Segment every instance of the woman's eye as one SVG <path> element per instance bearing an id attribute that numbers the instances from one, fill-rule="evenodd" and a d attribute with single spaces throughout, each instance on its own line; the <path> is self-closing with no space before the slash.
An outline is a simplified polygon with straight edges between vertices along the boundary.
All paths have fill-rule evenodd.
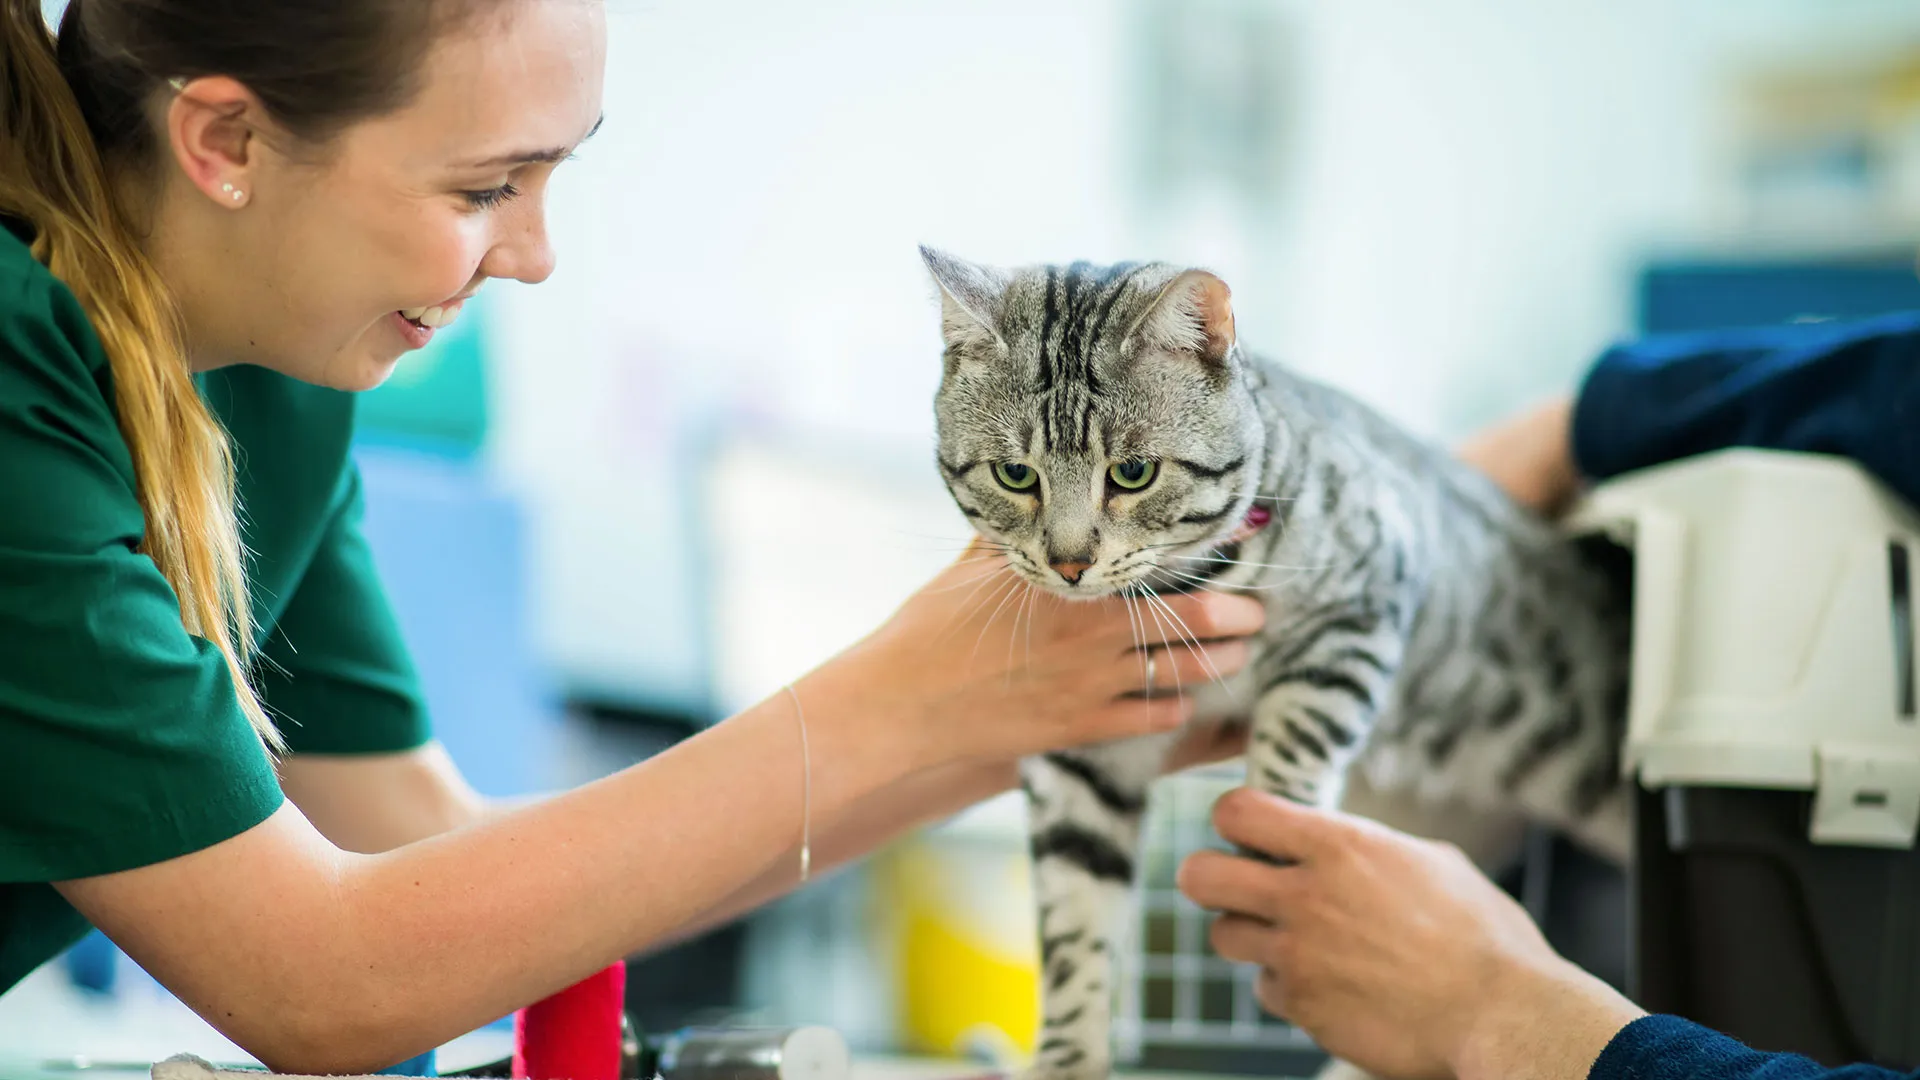
<path id="1" fill-rule="evenodd" d="M 520 195 L 520 190 L 510 182 L 495 188 L 465 191 L 461 193 L 475 210 L 484 210 L 494 208 Z"/>
<path id="2" fill-rule="evenodd" d="M 1144 488 L 1151 483 L 1157 472 L 1155 463 L 1148 461 L 1136 461 L 1117 464 L 1111 467 L 1109 474 L 1114 484 L 1125 490 L 1136 491 Z"/>
<path id="3" fill-rule="evenodd" d="M 1038 473 L 1028 465 L 1013 463 L 1002 463 L 994 466 L 995 476 L 1002 485 L 1010 490 L 1023 492 L 1032 489 L 1038 482 Z"/>

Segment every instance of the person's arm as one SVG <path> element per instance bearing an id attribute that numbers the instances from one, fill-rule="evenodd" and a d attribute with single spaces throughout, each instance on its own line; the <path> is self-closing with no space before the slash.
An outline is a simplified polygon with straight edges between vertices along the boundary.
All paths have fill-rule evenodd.
<path id="1" fill-rule="evenodd" d="M 1591 367 L 1575 399 L 1550 401 L 1483 430 L 1461 445 L 1458 455 L 1489 475 L 1516 500 L 1546 514 L 1557 512 L 1577 495 L 1583 483 L 1732 446 L 1831 454 L 1853 458 L 1910 501 L 1920 500 L 1920 315 L 1902 315 L 1858 322 L 1798 325 L 1651 337 L 1612 348 Z"/>
<path id="2" fill-rule="evenodd" d="M 1796 1055 L 1762 1053 L 1682 1019 L 1647 1015 L 1608 986 L 1555 954 L 1522 907 L 1477 870 L 1456 848 L 1408 836 L 1367 820 L 1304 807 L 1243 789 L 1221 799 L 1214 820 L 1224 840 L 1289 861 L 1279 866 L 1211 851 L 1194 854 L 1180 870 L 1179 885 L 1200 906 L 1222 913 L 1211 934 L 1220 956 L 1262 966 L 1257 989 L 1262 1006 L 1302 1027 L 1330 1052 L 1380 1077 L 1449 1075 L 1465 1080 L 1900 1080 L 1903 1075 L 1864 1064 L 1831 1071 Z"/>
<path id="3" fill-rule="evenodd" d="M 864 800 L 828 828 L 816 833 L 811 864 L 821 874 L 852 862 L 913 831 L 948 818 L 984 800 L 1016 789 L 1019 781 L 1017 761 L 943 767 L 918 774 Z M 1191 723 L 1170 750 L 1164 767 L 1167 774 L 1232 758 L 1245 752 L 1246 727 L 1230 722 Z M 781 863 L 682 929 L 671 940 L 683 940 L 723 924 L 790 892 L 797 885 L 790 863 Z"/>
<path id="4" fill-rule="evenodd" d="M 368 854 L 386 851 L 476 822 L 493 813 L 512 809 L 486 799 L 473 790 L 439 743 L 431 743 L 415 749 L 389 753 L 341 755 L 300 754 L 281 759 L 277 769 L 285 795 L 329 842 L 343 850 Z"/>
<path id="5" fill-rule="evenodd" d="M 798 717 L 782 693 L 636 767 L 579 790 L 384 854 L 357 856 L 329 845 L 292 806 L 229 840 L 141 868 L 57 883 L 64 896 L 156 977 L 242 1047 L 276 1068 L 313 1073 L 363 1071 L 404 1059 L 564 986 L 618 957 L 645 950 L 760 877 L 796 870 L 788 857 L 799 835 L 802 785 Z M 818 820 L 838 820 L 874 793 L 941 765 L 988 761 L 1176 726 L 1190 710 L 1182 700 L 1120 697 L 1140 685 L 1132 629 L 1121 606 L 1038 601 L 1032 657 L 926 662 L 949 639 L 970 640 L 992 615 L 969 599 L 965 584 L 1000 569 L 976 562 L 959 565 L 908 603 L 880 632 L 798 683 L 811 741 L 811 799 Z M 1197 634 L 1227 639 L 1259 628 L 1258 603 L 1212 594 L 1179 598 Z M 1177 649 L 1162 658 L 1179 679 L 1205 679 L 1208 665 L 1235 671 L 1247 661 L 1244 641 L 1225 641 L 1195 656 Z"/>
<path id="6" fill-rule="evenodd" d="M 1376 1076 L 1454 1076 L 1462 1080 L 1581 1080 L 1619 1032 L 1643 1013 L 1602 982 L 1556 955 L 1524 910 L 1453 847 L 1415 838 L 1364 819 L 1307 808 L 1242 788 L 1222 798 L 1213 817 L 1222 838 L 1288 862 L 1282 866 L 1205 850 L 1189 858 L 1179 871 L 1179 887 L 1199 906 L 1222 913 L 1211 938 L 1221 957 L 1260 965 L 1257 995 L 1263 1007 L 1301 1027 L 1329 1052 Z"/>

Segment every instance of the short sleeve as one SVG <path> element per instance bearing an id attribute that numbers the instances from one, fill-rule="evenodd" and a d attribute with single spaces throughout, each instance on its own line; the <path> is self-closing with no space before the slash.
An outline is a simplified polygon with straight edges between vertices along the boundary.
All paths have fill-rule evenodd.
<path id="1" fill-rule="evenodd" d="M 363 497 L 358 469 L 346 466 L 316 551 L 265 643 L 256 682 L 292 753 L 359 754 L 403 751 L 419 747 L 430 739 L 430 728 L 414 668 L 362 532 Z"/>
<path id="2" fill-rule="evenodd" d="M 138 551 L 145 523 L 134 489 L 130 455 L 114 419 L 104 359 L 76 301 L 56 282 L 0 277 L 0 644 L 0 882 L 58 881 L 149 865 L 211 846 L 264 821 L 283 801 L 270 762 L 240 709 L 224 658 L 213 645 L 184 631 L 176 596 L 155 565 Z"/>

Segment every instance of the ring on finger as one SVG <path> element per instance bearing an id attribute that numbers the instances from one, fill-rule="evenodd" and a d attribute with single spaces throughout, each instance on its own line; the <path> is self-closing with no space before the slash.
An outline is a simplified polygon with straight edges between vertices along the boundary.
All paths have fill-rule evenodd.
<path id="1" fill-rule="evenodd" d="M 1156 681 L 1156 661 L 1155 654 L 1149 649 L 1145 654 L 1144 668 L 1145 672 L 1145 692 L 1147 697 L 1152 697 Z"/>

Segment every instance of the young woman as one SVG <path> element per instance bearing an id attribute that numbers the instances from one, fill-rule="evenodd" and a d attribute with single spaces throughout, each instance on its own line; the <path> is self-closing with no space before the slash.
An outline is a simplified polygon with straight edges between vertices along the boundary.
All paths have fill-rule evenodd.
<path id="1" fill-rule="evenodd" d="M 1211 595 L 1172 601 L 1210 654 L 1137 653 L 1124 609 L 1043 603 L 1017 665 L 973 646 L 988 619 L 971 591 L 999 566 L 976 552 L 912 599 L 883 627 L 792 687 L 631 771 L 525 809 L 486 808 L 431 742 L 407 660 L 358 531 L 359 485 L 347 455 L 352 391 L 373 387 L 492 277 L 539 283 L 553 268 L 541 206 L 550 172 L 599 124 L 605 26 L 594 0 L 71 0 L 55 43 L 36 0 L 0 0 L 0 735 L 0 990 L 96 925 L 216 1027 L 273 1067 L 311 1073 L 381 1069 L 560 988 L 616 959 L 773 897 L 796 882 L 802 829 L 811 829 L 816 869 L 856 856 L 895 833 L 1012 786 L 1017 756 L 1179 724 L 1185 704 L 1147 691 L 1239 668 L 1261 616 L 1256 602 Z"/>

